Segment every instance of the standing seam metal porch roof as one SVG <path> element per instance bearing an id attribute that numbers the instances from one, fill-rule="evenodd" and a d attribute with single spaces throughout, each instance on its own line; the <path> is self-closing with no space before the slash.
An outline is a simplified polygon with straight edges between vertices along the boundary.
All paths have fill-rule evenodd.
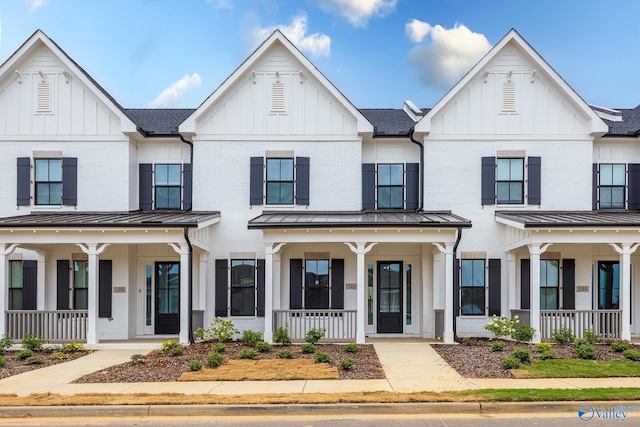
<path id="1" fill-rule="evenodd" d="M 317 212 L 300 211 L 288 212 L 277 212 L 264 212 L 257 217 L 250 220 L 248 224 L 248 229 L 273 229 L 296 228 L 354 228 L 391 227 L 415 228 L 422 227 L 471 227 L 471 221 L 447 211 L 417 212 L 413 211 L 363 211 Z"/>
<path id="2" fill-rule="evenodd" d="M 521 224 L 525 228 L 534 228 L 539 227 L 548 228 L 571 227 L 640 227 L 640 211 L 516 211 L 495 211 L 496 218 L 500 218 Z"/>
<path id="3" fill-rule="evenodd" d="M 0 228 L 54 227 L 62 228 L 81 227 L 93 227 L 114 228 L 133 227 L 137 228 L 196 227 L 203 223 L 215 220 L 220 218 L 220 213 L 216 211 L 202 212 L 167 211 L 132 211 L 128 212 L 40 212 L 17 216 L 0 218 Z"/>

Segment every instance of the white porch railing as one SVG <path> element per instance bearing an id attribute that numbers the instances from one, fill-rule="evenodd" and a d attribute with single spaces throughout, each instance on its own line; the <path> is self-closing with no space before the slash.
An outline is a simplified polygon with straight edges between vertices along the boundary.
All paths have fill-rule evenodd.
<path id="1" fill-rule="evenodd" d="M 540 315 L 540 333 L 543 340 L 552 338 L 554 331 L 564 328 L 570 328 L 577 338 L 582 338 L 585 330 L 592 331 L 605 338 L 614 339 L 620 338 L 621 326 L 621 310 L 541 310 Z"/>
<path id="2" fill-rule="evenodd" d="M 41 338 L 50 342 L 61 341 L 86 341 L 86 337 L 88 310 L 33 311 L 29 310 L 10 310 L 6 312 L 6 321 L 7 333 L 14 339 L 21 340 L 25 333 L 34 334 Z"/>
<path id="3" fill-rule="evenodd" d="M 308 331 L 312 329 L 325 329 L 324 340 L 331 341 L 355 341 L 356 337 L 356 310 L 273 310 L 274 321 L 273 322 L 274 332 L 281 327 L 287 328 L 290 338 L 294 341 L 300 341 L 304 339 Z"/>

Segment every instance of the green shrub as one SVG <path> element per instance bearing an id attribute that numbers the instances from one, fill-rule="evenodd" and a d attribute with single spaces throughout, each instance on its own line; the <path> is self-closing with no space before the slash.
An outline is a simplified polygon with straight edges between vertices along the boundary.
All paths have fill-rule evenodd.
<path id="1" fill-rule="evenodd" d="M 313 353 L 317 350 L 316 349 L 315 345 L 309 343 L 305 343 L 301 345 L 301 351 L 304 353 Z"/>
<path id="2" fill-rule="evenodd" d="M 131 356 L 131 360 L 134 365 L 143 365 L 145 362 L 145 356 L 141 354 L 135 354 Z"/>
<path id="3" fill-rule="evenodd" d="M 174 356 L 181 356 L 184 352 L 185 348 L 182 346 L 178 346 L 171 349 L 171 355 Z"/>
<path id="4" fill-rule="evenodd" d="M 56 360 L 62 360 L 67 359 L 70 357 L 68 355 L 63 352 L 59 351 L 55 351 L 49 355 L 49 359 Z"/>
<path id="5" fill-rule="evenodd" d="M 262 341 L 262 333 L 256 331 L 248 330 L 244 330 L 242 336 L 241 340 L 246 343 L 252 346 L 256 346 L 258 342 Z"/>
<path id="6" fill-rule="evenodd" d="M 62 351 L 65 353 L 74 353 L 78 352 L 86 350 L 85 349 L 84 345 L 81 343 L 71 342 L 73 343 L 68 343 L 64 345 Z"/>
<path id="7" fill-rule="evenodd" d="M 503 351 L 505 347 L 505 343 L 502 341 L 495 341 L 491 343 L 491 350 L 495 352 L 498 351 Z"/>
<path id="8" fill-rule="evenodd" d="M 520 366 L 520 360 L 512 355 L 510 355 L 502 360 L 502 365 L 504 369 L 518 369 Z"/>
<path id="9" fill-rule="evenodd" d="M 43 346 L 47 341 L 43 339 L 39 339 L 36 334 L 31 334 L 25 333 L 22 339 L 22 345 L 23 349 L 31 350 L 35 352 L 42 351 Z"/>
<path id="10" fill-rule="evenodd" d="M 345 370 L 347 370 L 351 368 L 355 363 L 354 359 L 350 358 L 342 358 L 339 363 L 340 367 Z"/>
<path id="11" fill-rule="evenodd" d="M 614 341 L 611 343 L 611 347 L 613 351 L 621 353 L 625 351 L 630 349 L 630 346 L 628 342 L 619 340 L 618 341 Z"/>
<path id="12" fill-rule="evenodd" d="M 583 340 L 584 339 L 591 344 L 595 344 L 603 342 L 604 338 L 602 336 L 591 330 L 584 330 L 583 336 Z"/>
<path id="13" fill-rule="evenodd" d="M 274 334 L 273 339 L 274 342 L 283 345 L 289 345 L 291 344 L 291 340 L 289 336 L 288 329 L 285 327 L 279 327 Z"/>
<path id="14" fill-rule="evenodd" d="M 229 320 L 225 320 L 220 317 L 216 317 L 211 323 L 208 328 L 198 328 L 195 333 L 197 337 L 201 338 L 207 341 L 225 342 L 230 340 L 234 334 L 238 334 L 239 332 L 235 327 L 233 321 Z"/>
<path id="15" fill-rule="evenodd" d="M 542 351 L 539 356 L 541 360 L 545 360 L 554 359 L 556 358 L 556 354 L 554 351 L 550 350 L 544 350 L 546 351 Z"/>
<path id="16" fill-rule="evenodd" d="M 306 342 L 314 345 L 324 337 L 325 333 L 325 329 L 319 329 L 313 328 L 307 332 L 305 339 Z"/>
<path id="17" fill-rule="evenodd" d="M 354 353 L 359 351 L 359 347 L 357 343 L 349 343 L 344 346 L 344 350 L 347 352 Z"/>
<path id="18" fill-rule="evenodd" d="M 293 359 L 294 357 L 294 353 L 289 350 L 281 350 L 277 352 L 277 357 L 283 359 Z"/>
<path id="19" fill-rule="evenodd" d="M 596 355 L 596 348 L 585 339 L 578 339 L 573 344 L 574 351 L 579 358 L 584 359 L 594 359 Z"/>
<path id="20" fill-rule="evenodd" d="M 321 352 L 317 352 L 314 354 L 314 358 L 317 364 L 318 363 L 327 363 L 330 361 L 330 357 L 327 353 Z"/>
<path id="21" fill-rule="evenodd" d="M 240 351 L 238 355 L 239 360 L 240 359 L 254 359 L 258 354 L 255 350 L 251 349 L 245 349 L 241 351 Z"/>
<path id="22" fill-rule="evenodd" d="M 551 351 L 552 346 L 551 345 L 550 343 L 546 342 L 539 342 L 541 343 L 536 343 L 534 347 L 537 353 L 542 353 L 546 351 Z"/>
<path id="23" fill-rule="evenodd" d="M 536 329 L 528 325 L 522 325 L 515 329 L 515 331 L 510 335 L 516 340 L 522 342 L 529 342 L 533 339 Z"/>
<path id="24" fill-rule="evenodd" d="M 495 315 L 493 315 L 492 320 L 488 323 L 482 326 L 487 330 L 492 333 L 495 338 L 499 338 L 509 336 L 515 331 L 513 326 L 519 322 L 517 315 L 512 318 L 508 318 L 503 315 L 499 318 Z"/>
<path id="25" fill-rule="evenodd" d="M 555 330 L 552 335 L 552 341 L 557 344 L 563 345 L 564 344 L 570 344 L 575 340 L 575 336 L 570 328 L 560 328 L 562 329 Z"/>
<path id="26" fill-rule="evenodd" d="M 512 356 L 516 358 L 522 363 L 529 363 L 530 361 L 530 353 L 528 349 L 522 348 L 518 348 L 511 353 L 511 357 Z"/>
<path id="27" fill-rule="evenodd" d="M 160 349 L 162 352 L 166 351 L 171 350 L 180 346 L 180 345 L 179 341 L 175 340 L 171 339 L 173 340 L 168 340 L 162 343 Z"/>
<path id="28" fill-rule="evenodd" d="M 0 368 L 1 368 L 5 367 L 6 363 L 6 361 L 2 355 L 0 355 Z"/>
<path id="29" fill-rule="evenodd" d="M 214 351 L 209 354 L 207 358 L 207 363 L 210 368 L 215 368 L 219 366 L 223 363 L 224 359 L 224 356 L 219 353 Z"/>
<path id="30" fill-rule="evenodd" d="M 189 370 L 193 372 L 194 371 L 200 371 L 202 368 L 202 363 L 199 361 L 191 361 L 189 364 Z"/>
<path id="31" fill-rule="evenodd" d="M 20 351 L 16 354 L 16 358 L 20 360 L 24 360 L 30 357 L 34 356 L 34 352 L 32 350 L 28 349 L 25 349 Z"/>
<path id="32" fill-rule="evenodd" d="M 258 341 L 257 343 L 256 341 L 255 347 L 258 351 L 262 352 L 266 352 L 270 351 L 272 347 L 271 344 L 268 343 L 264 341 Z"/>
<path id="33" fill-rule="evenodd" d="M 41 357 L 37 356 L 33 355 L 35 356 L 28 357 L 28 358 L 24 360 L 24 363 L 28 365 L 39 364 L 43 363 L 43 361 Z"/>
<path id="34" fill-rule="evenodd" d="M 14 344 L 13 339 L 9 335 L 5 333 L 0 340 L 0 355 L 4 355 L 6 350 L 8 350 Z"/>
<path id="35" fill-rule="evenodd" d="M 218 342 L 214 344 L 213 343 L 212 350 L 215 352 L 219 353 L 223 353 L 225 352 L 227 348 L 225 344 L 220 342 Z"/>
<path id="36" fill-rule="evenodd" d="M 632 349 L 627 349 L 622 352 L 623 356 L 628 359 L 633 361 L 637 361 L 640 360 L 640 351 Z"/>

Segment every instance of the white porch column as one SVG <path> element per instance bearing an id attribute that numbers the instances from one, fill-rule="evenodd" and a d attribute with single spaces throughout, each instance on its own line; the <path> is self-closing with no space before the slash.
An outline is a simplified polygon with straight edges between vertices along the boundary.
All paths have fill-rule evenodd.
<path id="1" fill-rule="evenodd" d="M 180 324 L 179 333 L 179 342 L 182 344 L 189 344 L 189 317 L 190 313 L 189 306 L 189 247 L 185 242 L 179 245 L 171 243 L 168 245 L 173 248 L 175 252 L 180 255 L 180 287 L 179 292 L 180 296 L 179 301 Z"/>
<path id="2" fill-rule="evenodd" d="M 37 310 L 45 310 L 45 297 L 46 289 L 45 280 L 46 264 L 45 251 L 36 250 L 37 256 L 37 297 L 36 306 Z"/>
<path id="3" fill-rule="evenodd" d="M 632 244 L 624 243 L 621 247 L 615 244 L 610 244 L 620 256 L 620 281 L 619 285 L 620 293 L 621 325 L 621 339 L 629 341 L 631 339 L 630 326 L 631 301 L 630 300 L 631 266 L 630 256 L 634 253 L 640 244 L 630 245 Z"/>
<path id="4" fill-rule="evenodd" d="M 5 321 L 6 317 L 5 312 L 7 309 L 8 277 L 7 270 L 6 247 L 4 244 L 0 244 L 0 281 L 2 288 L 0 292 L 0 335 L 4 335 L 7 331 L 6 330 L 6 325 Z"/>
<path id="5" fill-rule="evenodd" d="M 453 319 L 454 313 L 454 292 L 453 263 L 453 250 L 454 244 L 450 243 L 439 243 L 433 242 L 433 245 L 437 247 L 445 256 L 445 261 L 444 265 L 445 273 L 445 295 L 443 339 L 443 343 L 448 344 L 454 343 Z"/>
<path id="6" fill-rule="evenodd" d="M 273 340 L 273 313 L 275 294 L 278 294 L 277 302 L 279 303 L 280 281 L 279 282 L 280 272 L 277 273 L 278 280 L 277 281 L 278 286 L 273 287 L 274 281 L 274 255 L 279 257 L 278 253 L 285 243 L 280 243 L 275 245 L 269 244 L 265 245 L 265 283 L 264 332 L 263 337 L 264 341 L 271 343 Z"/>
<path id="7" fill-rule="evenodd" d="M 208 253 L 201 253 L 199 257 L 199 302 L 197 306 L 199 310 L 206 310 L 206 289 L 207 277 L 208 257 Z M 205 321 L 203 317 L 203 322 Z"/>
<path id="8" fill-rule="evenodd" d="M 540 255 L 545 252 L 550 245 L 532 244 L 528 246 L 530 254 L 530 326 L 536 329 L 532 342 L 537 343 L 541 341 L 540 326 L 541 326 L 540 319 Z"/>
<path id="9" fill-rule="evenodd" d="M 344 242 L 357 256 L 357 280 L 356 329 L 356 343 L 365 343 L 366 306 L 366 297 L 367 285 L 366 278 L 365 255 L 378 243 L 371 243 L 367 246 L 366 242 L 356 242 L 355 246 L 348 242 Z"/>
<path id="10" fill-rule="evenodd" d="M 104 244 L 99 247 L 94 243 L 85 245 L 83 244 L 76 244 L 88 257 L 88 302 L 87 309 L 88 313 L 87 326 L 87 344 L 98 344 L 97 324 L 98 320 L 98 290 L 99 280 L 98 257 L 106 248 L 109 244 Z"/>
<path id="11" fill-rule="evenodd" d="M 507 278 L 508 300 L 508 308 L 509 316 L 511 316 L 511 310 L 518 308 L 516 304 L 517 304 L 516 295 L 516 256 L 514 252 L 507 252 Z"/>

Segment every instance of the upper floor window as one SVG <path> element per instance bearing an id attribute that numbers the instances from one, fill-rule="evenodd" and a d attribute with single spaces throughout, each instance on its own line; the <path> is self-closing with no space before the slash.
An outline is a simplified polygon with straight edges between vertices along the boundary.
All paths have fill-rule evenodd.
<path id="1" fill-rule="evenodd" d="M 293 158 L 288 159 L 284 158 L 268 158 L 266 169 L 266 204 L 287 205 L 292 205 L 294 201 L 294 162 Z"/>
<path id="2" fill-rule="evenodd" d="M 377 200 L 379 209 L 394 208 L 404 208 L 404 164 L 378 164 L 377 183 Z"/>
<path id="3" fill-rule="evenodd" d="M 190 210 L 192 206 L 192 169 L 191 164 L 187 163 L 183 164 L 139 164 L 139 206 L 141 210 L 166 209 L 177 209 Z"/>
<path id="4" fill-rule="evenodd" d="M 181 164 L 155 164 L 155 209 L 180 209 L 181 205 L 181 176 L 182 172 L 181 168 Z"/>
<path id="5" fill-rule="evenodd" d="M 600 208 L 625 208 L 626 164 L 600 164 L 599 175 L 599 204 Z"/>
<path id="6" fill-rule="evenodd" d="M 462 315 L 485 315 L 485 259 L 463 259 L 460 263 L 460 302 Z"/>
<path id="7" fill-rule="evenodd" d="M 292 152 L 267 152 L 266 165 L 264 157 L 250 157 L 250 205 L 259 205 L 263 204 L 272 205 L 309 205 L 310 167 L 310 157 L 294 157 Z"/>
<path id="8" fill-rule="evenodd" d="M 62 205 L 62 159 L 35 159 L 35 205 Z"/>
<path id="9" fill-rule="evenodd" d="M 522 150 L 522 157 L 509 157 L 482 157 L 481 180 L 481 199 L 483 205 L 503 204 L 507 205 L 520 204 L 541 204 L 541 157 L 525 157 L 526 153 Z"/>
<path id="10" fill-rule="evenodd" d="M 557 310 L 559 307 L 559 260 L 555 259 L 553 260 L 540 260 L 540 309 L 545 310 Z"/>
<path id="11" fill-rule="evenodd" d="M 33 199 L 36 206 L 66 205 L 77 206 L 77 158 L 62 157 L 62 151 L 59 158 L 40 157 L 43 153 L 34 153 L 34 170 L 32 178 L 32 157 L 17 157 L 17 206 L 30 206 Z"/>
<path id="12" fill-rule="evenodd" d="M 255 277 L 256 275 L 255 260 L 231 260 L 231 316 L 254 316 L 256 307 L 256 282 Z"/>
<path id="13" fill-rule="evenodd" d="M 420 181 L 419 183 L 420 172 L 419 163 L 383 163 L 377 164 L 366 163 L 362 165 L 362 209 L 417 209 L 419 204 Z"/>
<path id="14" fill-rule="evenodd" d="M 497 160 L 497 179 L 496 183 L 497 191 L 497 204 L 524 204 L 524 159 L 520 158 L 510 159 L 501 158 Z"/>

